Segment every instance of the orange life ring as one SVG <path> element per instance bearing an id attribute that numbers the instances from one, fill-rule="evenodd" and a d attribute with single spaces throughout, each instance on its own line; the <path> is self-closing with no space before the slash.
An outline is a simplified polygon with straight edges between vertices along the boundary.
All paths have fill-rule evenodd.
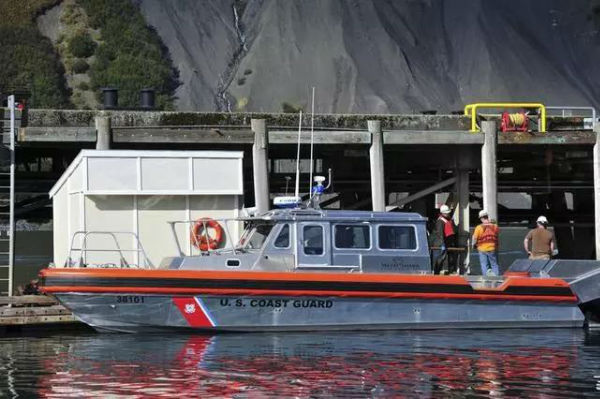
<path id="1" fill-rule="evenodd" d="M 190 235 L 190 240 L 194 246 L 202 251 L 212 250 L 217 249 L 223 240 L 223 228 L 218 222 L 213 219 L 207 218 L 201 218 L 196 221 L 192 227 Z M 208 228 L 212 228 L 215 232 L 214 238 L 210 234 L 209 236 Z"/>

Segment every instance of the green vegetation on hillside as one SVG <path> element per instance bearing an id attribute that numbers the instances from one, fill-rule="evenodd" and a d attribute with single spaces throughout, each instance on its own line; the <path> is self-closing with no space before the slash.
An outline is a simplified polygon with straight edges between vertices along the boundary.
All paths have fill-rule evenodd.
<path id="1" fill-rule="evenodd" d="M 42 10 L 55 4 L 58 0 L 27 0 L 23 1 L 0 1 L 0 91 L 5 93 L 15 90 L 29 90 L 31 94 L 30 105 L 34 107 L 62 107 L 68 104 L 68 95 L 63 74 L 64 72 L 50 41 L 41 35 L 34 23 L 34 19 Z"/>
<path id="2" fill-rule="evenodd" d="M 78 74 L 84 73 L 89 69 L 89 65 L 85 60 L 81 59 L 78 59 L 73 63 L 72 68 L 73 73 Z"/>
<path id="3" fill-rule="evenodd" d="M 83 109 L 94 109 L 100 106 L 95 92 L 90 89 L 91 78 L 87 73 L 94 61 L 94 54 L 101 37 L 100 32 L 91 28 L 88 17 L 84 9 L 76 2 L 79 0 L 62 0 L 59 16 L 58 35 L 55 45 L 65 69 L 67 83 L 71 91 L 70 100 L 74 108 Z"/>
<path id="4" fill-rule="evenodd" d="M 139 103 L 139 92 L 142 88 L 151 87 L 156 90 L 156 106 L 162 109 L 172 109 L 175 89 L 178 85 L 178 73 L 172 66 L 167 52 L 155 31 L 148 27 L 138 8 L 132 4 L 131 0 L 78 0 L 79 4 L 84 8 L 89 18 L 91 26 L 101 31 L 101 40 L 95 52 L 95 61 L 90 67 L 91 86 L 95 90 L 108 86 L 118 87 L 119 91 L 119 105 L 123 107 L 137 107 Z"/>
<path id="5" fill-rule="evenodd" d="M 85 33 L 79 33 L 71 38 L 68 44 L 69 50 L 73 56 L 80 58 L 85 58 L 89 57 L 93 55 L 96 47 L 96 44 L 89 34 Z"/>
<path id="6" fill-rule="evenodd" d="M 14 1 L 2 0 L 0 3 L 0 14 L 2 17 L 0 21 L 1 26 L 15 26 L 19 27 L 25 25 L 31 24 L 36 15 L 45 9 L 50 7 L 60 2 L 60 0 L 30 0 Z"/>
<path id="7" fill-rule="evenodd" d="M 66 25 L 69 29 L 63 35 L 65 40 L 58 45 L 62 56 L 63 66 L 52 43 L 40 34 L 35 23 L 35 18 L 46 9 L 58 4 L 61 0 L 32 0 L 10 1 L 0 0 L 0 92 L 7 92 L 15 89 L 31 91 L 30 107 L 58 108 L 70 105 L 64 70 L 65 66 L 70 73 L 80 74 L 87 73 L 90 77 L 89 85 L 75 82 L 74 91 L 79 91 L 94 90 L 99 97 L 101 87 L 112 86 L 119 88 L 119 102 L 122 107 L 137 107 L 139 103 L 139 92 L 142 88 L 151 87 L 157 90 L 156 102 L 158 108 L 169 109 L 173 107 L 174 92 L 179 83 L 177 71 L 172 67 L 168 54 L 155 31 L 148 27 L 138 8 L 129 0 L 79 0 L 65 5 L 64 24 L 70 18 L 75 20 Z M 82 23 L 84 18 L 76 10 L 77 4 L 82 7 L 89 18 L 89 25 L 98 31 L 90 32 Z"/>

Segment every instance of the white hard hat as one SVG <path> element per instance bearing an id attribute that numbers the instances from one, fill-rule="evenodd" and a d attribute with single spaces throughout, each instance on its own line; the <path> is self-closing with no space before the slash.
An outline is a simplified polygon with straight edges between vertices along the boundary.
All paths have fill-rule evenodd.
<path id="1" fill-rule="evenodd" d="M 478 215 L 480 219 L 481 218 L 488 217 L 488 212 L 485 210 L 481 210 Z"/>
<path id="2" fill-rule="evenodd" d="M 536 221 L 537 223 L 548 224 L 548 221 L 546 217 L 544 216 L 539 216 Z"/>
<path id="3" fill-rule="evenodd" d="M 448 214 L 452 212 L 451 211 L 450 209 L 447 205 L 443 204 L 445 205 L 441 205 L 440 209 L 440 213 L 444 214 Z"/>

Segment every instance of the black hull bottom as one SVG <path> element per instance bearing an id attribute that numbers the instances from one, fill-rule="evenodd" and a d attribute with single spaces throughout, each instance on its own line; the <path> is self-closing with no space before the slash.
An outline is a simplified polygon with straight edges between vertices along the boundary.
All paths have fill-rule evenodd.
<path id="1" fill-rule="evenodd" d="M 591 301 L 584 303 L 578 305 L 585 317 L 587 325 L 591 323 L 596 324 L 600 324 L 600 297 Z"/>

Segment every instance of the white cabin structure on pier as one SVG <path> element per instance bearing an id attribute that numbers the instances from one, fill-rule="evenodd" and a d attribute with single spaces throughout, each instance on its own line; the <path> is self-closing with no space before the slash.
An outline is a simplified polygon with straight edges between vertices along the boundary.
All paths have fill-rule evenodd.
<path id="1" fill-rule="evenodd" d="M 233 151 L 216 151 L 82 150 L 50 191 L 53 204 L 54 264 L 58 267 L 83 259 L 82 263 L 119 265 L 123 257 L 128 264 L 145 266 L 146 260 L 153 266 L 157 266 L 164 257 L 179 253 L 168 221 L 189 221 L 204 217 L 221 218 L 237 218 L 243 206 L 243 181 L 242 170 L 243 152 Z M 176 234 L 181 243 L 187 243 L 187 247 L 180 250 L 193 255 L 197 251 L 190 242 L 189 224 L 175 224 Z M 143 246 L 147 259 L 138 246 L 138 240 Z M 235 237 L 240 233 L 234 230 L 231 235 Z"/>

